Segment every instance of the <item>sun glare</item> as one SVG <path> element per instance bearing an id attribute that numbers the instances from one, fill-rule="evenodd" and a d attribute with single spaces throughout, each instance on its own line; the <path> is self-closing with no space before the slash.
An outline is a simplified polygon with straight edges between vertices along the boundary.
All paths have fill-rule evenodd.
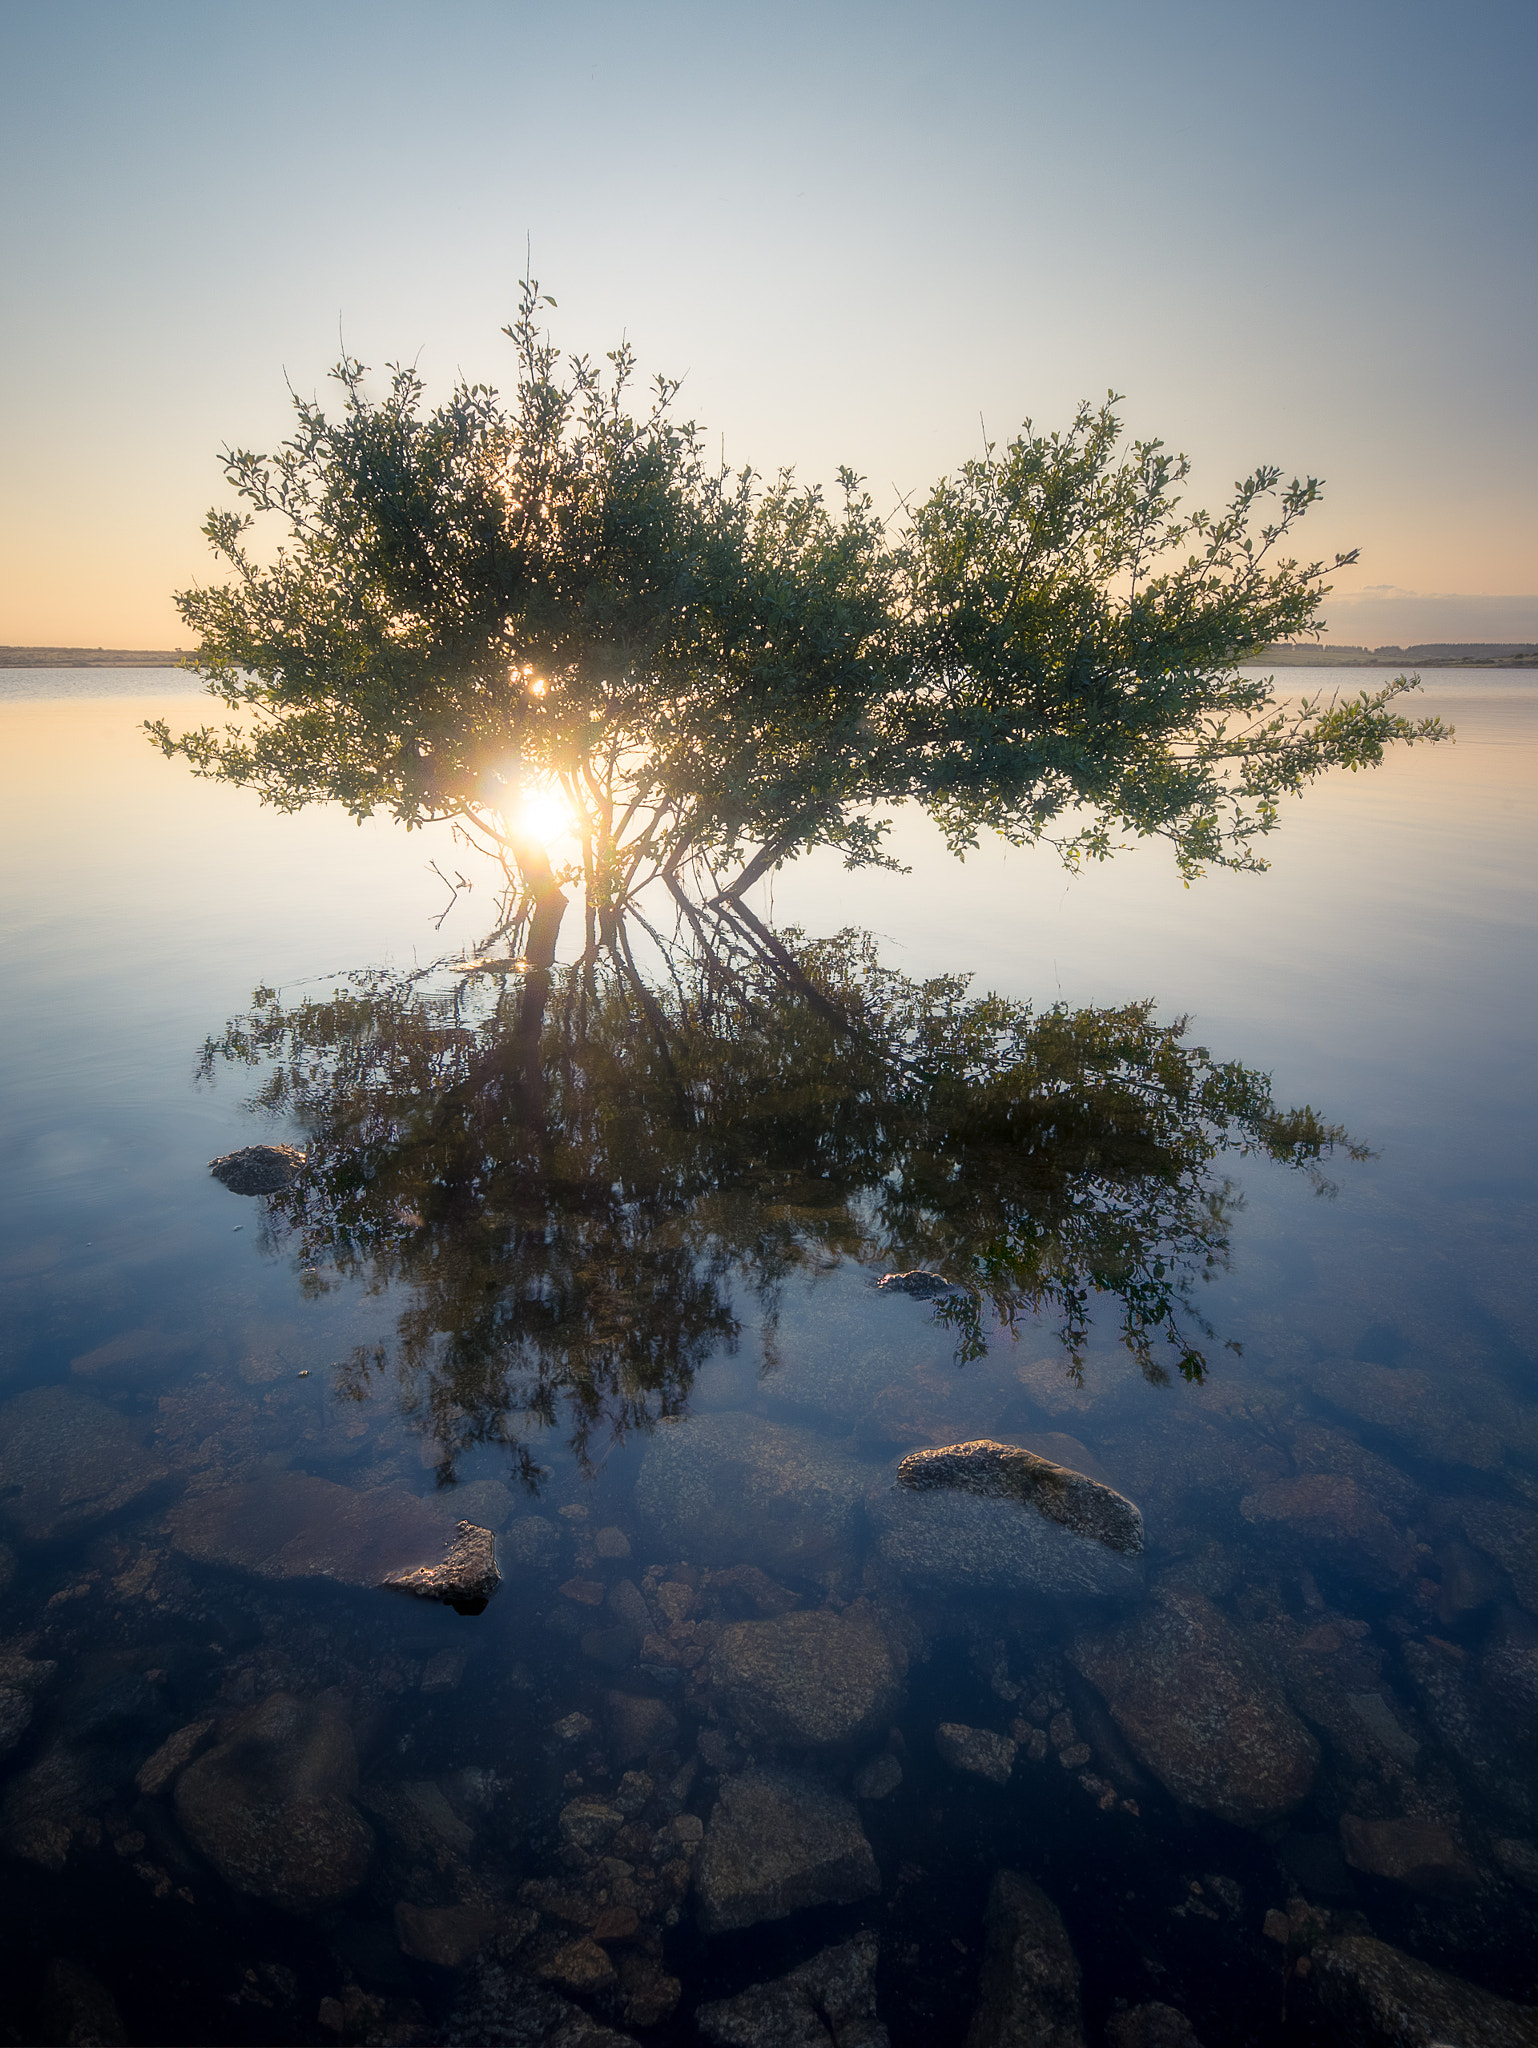
<path id="1" fill-rule="evenodd" d="M 576 823 L 571 806 L 563 792 L 557 787 L 525 787 L 510 813 L 510 822 L 542 845 L 548 846 L 572 833 Z"/>

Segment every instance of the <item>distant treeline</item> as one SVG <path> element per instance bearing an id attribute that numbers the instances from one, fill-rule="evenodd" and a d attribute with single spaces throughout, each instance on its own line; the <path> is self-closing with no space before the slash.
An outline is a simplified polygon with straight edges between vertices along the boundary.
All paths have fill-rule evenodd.
<path id="1" fill-rule="evenodd" d="M 166 668 L 178 666 L 191 650 L 131 650 L 90 648 L 0 646 L 0 668 Z"/>
<path id="2" fill-rule="evenodd" d="M 1425 643 L 1403 646 L 1389 644 L 1372 647 L 1340 643 L 1277 643 L 1267 647 L 1258 659 L 1281 666 L 1351 666 L 1396 664 L 1419 667 L 1512 666 L 1538 663 L 1538 641 L 1518 643 Z"/>
<path id="3" fill-rule="evenodd" d="M 1321 667 L 1402 664 L 1419 667 L 1538 665 L 1538 642 L 1520 643 L 1424 643 L 1404 647 L 1393 645 L 1373 647 L 1340 643 L 1275 643 L 1255 659 L 1279 666 Z M 170 668 L 180 666 L 195 650 L 134 650 L 87 648 L 0 646 L 0 668 Z"/>

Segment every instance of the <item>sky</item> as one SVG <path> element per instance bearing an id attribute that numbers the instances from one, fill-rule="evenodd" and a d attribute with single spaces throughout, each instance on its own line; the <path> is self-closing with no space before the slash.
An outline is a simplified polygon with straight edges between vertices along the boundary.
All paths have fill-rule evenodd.
<path id="1" fill-rule="evenodd" d="M 645 370 L 684 376 L 683 404 L 735 462 L 823 481 L 850 463 L 886 509 L 1031 418 L 1049 428 L 1114 387 L 1130 429 L 1190 453 L 1193 501 L 1212 504 L 1259 462 L 1327 480 L 1302 537 L 1309 556 L 1360 547 L 1325 611 L 1332 640 L 1538 638 L 1538 10 L 1528 1 L 1058 0 L 1058 4 L 652 4 L 524 5 L 523 0 L 307 1 L 0 1 L 0 644 L 171 647 L 185 639 L 170 593 L 212 573 L 200 523 L 223 494 L 220 446 L 272 447 L 288 429 L 287 389 L 318 390 L 342 346 L 372 365 L 415 356 L 435 395 L 457 375 L 511 383 L 507 322 L 530 251 L 562 346 L 596 354 L 628 336 Z"/>

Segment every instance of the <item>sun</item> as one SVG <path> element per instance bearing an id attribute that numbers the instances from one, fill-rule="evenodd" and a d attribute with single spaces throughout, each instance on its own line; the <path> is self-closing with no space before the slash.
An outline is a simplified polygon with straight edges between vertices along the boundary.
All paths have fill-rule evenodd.
<path id="1" fill-rule="evenodd" d="M 510 821 L 520 831 L 546 847 L 574 832 L 576 823 L 570 803 L 558 786 L 525 786 L 515 803 Z"/>

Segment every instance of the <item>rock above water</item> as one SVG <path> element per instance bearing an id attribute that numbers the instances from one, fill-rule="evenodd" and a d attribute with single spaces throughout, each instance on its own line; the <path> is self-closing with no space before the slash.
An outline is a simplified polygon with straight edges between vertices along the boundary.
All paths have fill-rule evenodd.
<path id="1" fill-rule="evenodd" d="M 1140 1510 L 1110 1487 L 1018 1447 L 984 1441 L 913 1453 L 903 1461 L 893 1481 L 870 1492 L 866 1505 L 885 1561 L 912 1581 L 945 1589 L 972 1589 L 1082 1597 L 1136 1596 L 1143 1588 L 1143 1528 Z"/>
<path id="2" fill-rule="evenodd" d="M 170 1539 L 179 1552 L 201 1563 L 244 1571 L 269 1580 L 328 1578 L 345 1585 L 374 1588 L 391 1575 L 441 1560 L 453 1525 L 446 1507 L 394 1488 L 355 1489 L 297 1472 L 273 1472 L 254 1480 L 206 1492 L 183 1502 L 170 1517 Z"/>
<path id="3" fill-rule="evenodd" d="M 702 2005 L 694 2017 L 702 2039 L 713 2048 L 888 2048 L 889 2034 L 876 2015 L 874 1972 L 879 1952 L 877 1936 L 867 1933 L 824 1951 L 785 1976 L 752 1987 L 734 1997 Z"/>
<path id="4" fill-rule="evenodd" d="M 1108 1630 L 1078 1635 L 1068 1651 L 1074 1666 L 1104 1695 L 1114 1720 L 1140 1761 L 1181 1801 L 1241 1826 L 1255 1827 L 1288 1814 L 1308 1795 L 1318 1770 L 1319 1750 L 1267 1671 L 1211 1602 L 1198 1592 L 1165 1587 L 1132 1616 Z"/>
<path id="5" fill-rule="evenodd" d="M 52 1386 L 32 1389 L 0 1407 L 0 1510 L 29 1540 L 41 1542 L 69 1536 L 131 1504 L 168 1477 L 168 1466 L 142 1443 L 140 1430 L 101 1402 L 68 1387 Z"/>
<path id="6" fill-rule="evenodd" d="M 1538 2048 L 1538 2008 L 1513 2003 L 1418 1961 L 1392 1946 L 1365 1935 L 1331 1937 L 1311 1950 L 1311 1983 L 1314 1994 L 1337 2028 L 1333 2037 L 1356 2048 L 1434 2048 L 1434 2044 L 1454 2044 L 1454 2048 Z"/>
<path id="7" fill-rule="evenodd" d="M 380 1582 L 382 1587 L 449 1604 L 464 1615 L 482 1612 L 501 1584 L 495 1553 L 495 1540 L 491 1531 L 462 1520 L 457 1525 L 449 1550 L 441 1563 L 387 1574 Z"/>
<path id="8" fill-rule="evenodd" d="M 886 1635 L 869 1611 L 857 1605 L 840 1614 L 827 1609 L 783 1614 L 776 1619 L 733 1623 L 722 1630 L 711 1659 L 710 1676 L 735 1726 L 751 1742 L 762 1741 L 809 1749 L 834 1749 L 853 1744 L 888 1726 L 900 1696 L 901 1674 Z"/>
<path id="9" fill-rule="evenodd" d="M 258 1145 L 243 1148 L 210 1161 L 210 1173 L 227 1189 L 239 1195 L 265 1195 L 280 1192 L 290 1186 L 306 1162 L 306 1154 L 288 1145 Z"/>
<path id="10" fill-rule="evenodd" d="M 944 1722 L 936 1729 L 936 1747 L 943 1761 L 953 1769 L 982 1777 L 1000 1785 L 1008 1784 L 1019 1747 L 1016 1742 L 991 1730 Z"/>
<path id="11" fill-rule="evenodd" d="M 851 1902 L 879 1891 L 878 1867 L 853 1803 L 814 1778 L 786 1768 L 749 1769 L 725 1781 L 710 1819 L 695 1871 L 699 1918 L 705 1933 L 716 1934 L 783 1917 L 806 1906 Z"/>
<path id="12" fill-rule="evenodd" d="M 1355 1869 L 1434 1897 L 1455 1897 L 1470 1894 L 1477 1886 L 1477 1873 L 1447 1828 L 1432 1822 L 1397 1819 L 1368 1820 L 1348 1813 L 1340 1818 L 1340 1836 L 1345 1862 Z"/>
<path id="13" fill-rule="evenodd" d="M 966 1299 L 966 1291 L 935 1273 L 915 1269 L 907 1271 L 886 1273 L 876 1284 L 876 1291 L 888 1294 L 899 1294 L 923 1301 L 952 1298 Z"/>
<path id="14" fill-rule="evenodd" d="M 649 1443 L 635 1493 L 639 1510 L 673 1552 L 705 1565 L 756 1564 L 770 1570 L 811 1573 L 843 1560 L 852 1545 L 870 1470 L 837 1452 L 812 1432 L 771 1423 L 741 1412 L 694 1416 L 660 1425 Z"/>
<path id="15" fill-rule="evenodd" d="M 278 1692 L 240 1718 L 228 1739 L 189 1765 L 177 1783 L 174 1809 L 190 1841 L 236 1890 L 296 1912 L 318 1911 L 348 1896 L 364 1881 L 373 1849 L 373 1834 L 350 1802 L 356 1783 L 356 1758 L 350 1730 L 340 1716 L 317 1704 Z"/>
<path id="16" fill-rule="evenodd" d="M 1144 1550 L 1142 1514 L 1131 1502 L 1105 1484 L 1020 1447 L 986 1440 L 912 1453 L 902 1461 L 897 1474 L 897 1486 L 916 1492 L 940 1490 L 1016 1502 L 1031 1508 L 1076 1535 L 1095 1540 L 1107 1548 L 1135 1556 Z"/>
<path id="17" fill-rule="evenodd" d="M 966 2040 L 966 2048 L 1084 2048 L 1080 1968 L 1057 1909 L 1041 1888 L 1021 1873 L 1000 1870 L 992 1881 L 986 1917 L 986 1948 L 979 1989 L 979 2003 Z"/>

